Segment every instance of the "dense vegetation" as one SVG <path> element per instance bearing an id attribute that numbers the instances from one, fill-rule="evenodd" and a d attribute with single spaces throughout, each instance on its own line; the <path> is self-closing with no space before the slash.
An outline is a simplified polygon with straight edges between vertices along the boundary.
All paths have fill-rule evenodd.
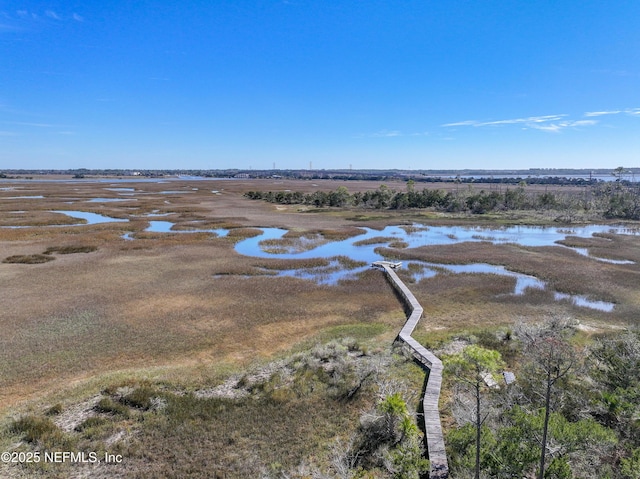
<path id="1" fill-rule="evenodd" d="M 553 210 L 572 214 L 580 211 L 600 215 L 607 218 L 640 219 L 640 188 L 622 183 L 607 183 L 591 187 L 581 194 L 546 191 L 542 192 L 528 192 L 524 183 L 498 191 L 475 190 L 469 187 L 447 192 L 443 190 L 425 188 L 420 191 L 416 190 L 414 181 L 408 181 L 406 191 L 395 191 L 383 184 L 375 190 L 351 193 L 344 187 L 340 187 L 333 191 L 316 191 L 312 193 L 305 193 L 297 191 L 250 191 L 245 194 L 247 198 L 281 204 L 298 204 L 319 207 L 352 207 L 400 210 L 412 208 L 431 208 L 439 211 L 481 214 L 496 211 L 532 210 Z"/>
<path id="2" fill-rule="evenodd" d="M 525 477 L 568 479 L 573 478 L 637 479 L 640 475 L 640 337 L 636 331 L 601 337 L 586 346 L 581 346 L 574 336 L 575 330 L 569 321 L 554 319 L 540 326 L 519 325 L 514 333 L 500 336 L 486 333 L 473 339 L 476 343 L 447 359 L 449 386 L 454 393 L 451 410 L 456 422 L 446 437 L 452 476 L 457 478 L 478 477 L 506 478 Z M 516 372 L 517 380 L 508 386 L 496 376 L 499 388 L 484 380 L 502 355 Z"/>

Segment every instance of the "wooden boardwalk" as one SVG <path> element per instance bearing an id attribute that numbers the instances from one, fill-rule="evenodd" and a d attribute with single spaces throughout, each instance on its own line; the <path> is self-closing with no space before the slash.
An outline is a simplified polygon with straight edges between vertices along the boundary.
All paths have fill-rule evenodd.
<path id="1" fill-rule="evenodd" d="M 428 370 L 428 375 L 423 402 L 424 423 L 426 435 L 427 449 L 430 465 L 429 478 L 445 479 L 449 477 L 449 471 L 438 406 L 440 394 L 443 367 L 441 361 L 431 352 L 425 348 L 411 336 L 423 313 L 423 309 L 409 289 L 399 278 L 393 269 L 398 266 L 392 263 L 384 262 L 377 262 L 372 265 L 384 270 L 389 281 L 404 301 L 408 309 L 408 317 L 397 338 L 404 342 L 410 349 L 415 358 Z"/>

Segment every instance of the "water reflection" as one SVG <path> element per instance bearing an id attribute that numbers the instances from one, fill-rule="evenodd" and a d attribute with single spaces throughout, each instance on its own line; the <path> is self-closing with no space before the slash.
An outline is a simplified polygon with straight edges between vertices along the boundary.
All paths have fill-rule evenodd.
<path id="1" fill-rule="evenodd" d="M 384 259 L 375 252 L 375 247 L 395 241 L 402 241 L 410 248 L 432 245 L 449 245 L 465 242 L 489 242 L 493 244 L 501 244 L 512 243 L 523 246 L 539 247 L 544 246 L 557 246 L 557 242 L 563 240 L 569 235 L 586 238 L 591 237 L 594 233 L 639 234 L 634 230 L 604 225 L 591 225 L 579 227 L 570 230 L 554 227 L 519 226 L 500 228 L 491 228 L 452 226 L 425 227 L 421 225 L 414 225 L 410 227 L 388 226 L 381 230 L 362 228 L 363 234 L 343 240 L 320 244 L 316 248 L 294 253 L 273 253 L 265 250 L 260 244 L 265 240 L 281 239 L 288 230 L 276 228 L 264 228 L 262 235 L 241 241 L 236 246 L 236 251 L 242 255 L 264 257 L 276 257 L 285 259 L 322 257 L 327 258 L 338 255 L 346 255 L 355 260 L 371 262 Z"/>
<path id="2" fill-rule="evenodd" d="M 63 214 L 77 219 L 81 219 L 86 221 L 86 223 L 81 223 L 82 225 L 86 224 L 90 225 L 103 223 L 118 222 L 128 222 L 128 219 L 124 219 L 114 218 L 94 213 L 78 211 L 69 211 L 65 210 L 63 211 L 52 211 L 55 213 Z"/>
<path id="3" fill-rule="evenodd" d="M 513 294 L 518 295 L 523 295 L 528 288 L 539 289 L 545 289 L 546 283 L 533 276 L 523 274 L 511 271 L 502 266 L 498 266 L 485 263 L 476 263 L 460 265 L 454 265 L 412 261 L 406 266 L 414 281 L 418 281 L 435 276 L 439 270 L 457 274 L 492 274 L 516 278 Z"/>
<path id="4" fill-rule="evenodd" d="M 589 253 L 587 248 L 569 247 L 579 254 L 583 256 L 588 257 L 600 262 L 612 264 L 634 264 L 634 261 L 628 260 L 616 260 L 605 258 L 598 257 L 594 256 Z"/>
<path id="5" fill-rule="evenodd" d="M 264 228 L 261 235 L 240 241 L 236 246 L 236 251 L 242 255 L 266 258 L 299 259 L 345 257 L 368 264 L 381 260 L 390 260 L 379 253 L 378 246 L 401 241 L 411 248 L 429 245 L 444 245 L 465 242 L 490 242 L 494 244 L 514 243 L 525 246 L 553 246 L 568 236 L 590 237 L 595 233 L 638 234 L 636 230 L 600 225 L 592 225 L 574 228 L 570 230 L 552 227 L 519 226 L 499 228 L 463 227 L 456 226 L 444 227 L 425 227 L 420 224 L 407 227 L 389 226 L 381 230 L 363 229 L 363 234 L 343 240 L 326 243 L 299 251 L 293 251 L 289 248 L 273 248 L 273 240 L 282 239 L 288 230 L 276 228 Z M 443 272 L 458 274 L 493 274 L 512 277 L 516 280 L 512 295 L 523 295 L 527 289 L 546 289 L 546 283 L 535 277 L 511 271 L 502 266 L 479 263 L 460 265 L 441 264 L 412 261 L 405 268 L 416 282 Z M 328 266 L 302 269 L 283 270 L 278 274 L 313 280 L 320 284 L 335 284 L 342 280 L 354 279 L 369 266 L 344 266 L 332 261 Z M 605 311 L 613 311 L 614 303 L 592 300 L 584 296 L 554 292 L 555 300 L 570 300 L 574 305 Z M 633 263 L 625 260 L 609 260 L 601 258 L 592 258 L 599 261 L 621 264 Z M 571 248 L 590 258 L 587 251 Z"/>
<path id="6" fill-rule="evenodd" d="M 42 199 L 45 197 L 42 195 L 27 195 L 25 196 L 17 196 L 5 197 L 2 199 Z"/>
<path id="7" fill-rule="evenodd" d="M 571 295 L 564 293 L 554 292 L 554 297 L 557 301 L 564 300 L 568 300 L 577 306 L 585 307 L 598 310 L 605 312 L 610 312 L 614 310 L 615 305 L 609 302 L 592 300 L 582 295 Z"/>

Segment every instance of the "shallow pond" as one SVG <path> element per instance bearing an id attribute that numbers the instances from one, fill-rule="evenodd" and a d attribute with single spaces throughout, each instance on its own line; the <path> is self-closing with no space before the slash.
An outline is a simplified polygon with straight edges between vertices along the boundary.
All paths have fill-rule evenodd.
<path id="1" fill-rule="evenodd" d="M 299 258 L 327 258 L 339 255 L 344 255 L 356 260 L 371 262 L 384 259 L 374 251 L 379 246 L 386 246 L 394 242 L 402 242 L 409 248 L 431 245 L 448 245 L 466 242 L 490 242 L 494 244 L 514 243 L 523 246 L 558 246 L 557 242 L 572 236 L 588 238 L 597 233 L 631 234 L 638 235 L 639 231 L 621 227 L 598 225 L 593 225 L 571 228 L 521 226 L 502 228 L 492 228 L 449 226 L 427 227 L 419 224 L 407 227 L 389 226 L 381 230 L 363 228 L 363 234 L 340 241 L 328 242 L 300 252 L 271 253 L 260 244 L 267 240 L 281 239 L 288 230 L 273 228 L 264 228 L 261 235 L 241 241 L 236 246 L 236 252 L 249 256 L 274 257 L 290 259 Z M 582 254 L 587 252 L 583 249 L 571 248 Z"/>
<path id="2" fill-rule="evenodd" d="M 325 267 L 280 271 L 281 275 L 298 277 L 313 280 L 321 284 L 335 284 L 342 279 L 355 279 L 357 274 L 367 269 L 372 262 L 387 259 L 377 252 L 379 246 L 392 247 L 395 242 L 411 248 L 429 245 L 445 245 L 466 242 L 490 242 L 494 244 L 512 243 L 525 246 L 558 246 L 557 241 L 564 240 L 567 236 L 590 237 L 595 233 L 638 234 L 638 231 L 616 226 L 593 225 L 570 228 L 521 226 L 500 228 L 462 227 L 427 227 L 419 224 L 408 227 L 388 226 L 381 230 L 363 229 L 363 234 L 340 241 L 313 243 L 313 238 L 293 240 L 280 247 L 275 240 L 282 239 L 288 230 L 273 228 L 264 228 L 261 235 L 241 241 L 236 245 L 236 251 L 246 256 L 289 259 L 332 258 L 344 256 L 367 265 L 349 268 L 337 267 L 335 260 Z M 482 264 L 450 265 L 411 261 L 414 267 L 408 270 L 416 281 L 433 276 L 442 271 L 455 274 L 470 273 L 494 274 L 516 278 L 513 294 L 521 295 L 529 288 L 546 289 L 546 283 L 534 277 L 511 271 L 501 266 Z M 591 300 L 587 297 L 554 292 L 555 300 L 568 300 L 579 306 L 610 312 L 615 306 L 611 303 Z M 622 264 L 633 263 L 625 260 L 612 260 L 590 257 L 585 249 L 571 248 L 579 253 L 595 260 Z"/>
<path id="3" fill-rule="evenodd" d="M 78 211 L 52 211 L 55 213 L 63 214 L 69 216 L 73 218 L 86 220 L 86 223 L 82 223 L 79 225 L 90 225 L 103 223 L 116 222 L 127 222 L 130 220 L 124 219 L 114 218 L 94 213 Z"/>

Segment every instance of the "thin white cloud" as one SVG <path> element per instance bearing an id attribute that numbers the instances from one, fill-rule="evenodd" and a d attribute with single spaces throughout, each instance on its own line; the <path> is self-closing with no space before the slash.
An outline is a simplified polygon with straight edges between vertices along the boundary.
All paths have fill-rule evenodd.
<path id="1" fill-rule="evenodd" d="M 82 22 L 84 21 L 84 17 L 76 13 L 74 13 L 73 12 L 72 17 L 75 21 Z"/>
<path id="2" fill-rule="evenodd" d="M 596 120 L 580 120 L 576 121 L 565 121 L 557 123 L 539 124 L 535 124 L 535 123 L 528 125 L 528 127 L 544 131 L 557 133 L 568 128 L 574 128 L 584 126 L 592 126 L 598 123 Z"/>
<path id="3" fill-rule="evenodd" d="M 620 110 L 613 110 L 611 111 L 606 111 L 586 112 L 585 111 L 584 116 L 589 117 L 594 117 L 608 115 L 613 115 L 618 114 L 623 112 Z"/>
<path id="4" fill-rule="evenodd" d="M 496 125 L 519 124 L 533 124 L 544 123 L 550 121 L 556 121 L 566 116 L 567 115 L 561 114 L 563 115 L 552 115 L 531 117 L 514 119 L 502 120 L 481 123 L 476 126 L 492 126 Z"/>
<path id="5" fill-rule="evenodd" d="M 399 130 L 383 130 L 373 133 L 361 134 L 356 137 L 363 138 L 382 138 L 405 137 L 409 137 L 428 136 L 430 132 L 424 132 L 404 133 Z"/>
<path id="6" fill-rule="evenodd" d="M 578 120 L 576 121 L 570 122 L 570 126 L 592 126 L 598 123 L 598 121 L 596 120 Z"/>
<path id="7" fill-rule="evenodd" d="M 57 20 L 61 20 L 61 18 L 55 11 L 51 10 L 47 10 L 45 13 L 46 16 L 53 19 Z"/>
<path id="8" fill-rule="evenodd" d="M 613 115 L 624 114 L 634 116 L 640 116 L 640 108 L 628 108 L 624 110 L 597 111 L 595 112 L 585 112 L 584 115 L 586 117 L 594 117 L 608 115 Z"/>
<path id="9" fill-rule="evenodd" d="M 572 120 L 567 118 L 568 114 L 559 114 L 555 115 L 548 115 L 527 117 L 492 121 L 484 121 L 470 120 L 440 125 L 443 127 L 468 126 L 477 127 L 498 127 L 512 125 L 522 125 L 522 129 L 532 129 L 554 133 L 557 133 L 567 129 L 593 126 L 597 124 L 597 120 L 588 119 L 584 120 Z M 583 115 L 586 117 L 595 117 L 608 114 L 615 114 L 621 112 L 607 111 L 599 112 L 588 112 Z M 640 115 L 640 109 L 635 109 L 634 114 Z"/>
<path id="10" fill-rule="evenodd" d="M 395 137 L 402 136 L 401 132 L 397 130 L 383 130 L 381 131 L 370 135 L 368 136 L 375 137 Z"/>
<path id="11" fill-rule="evenodd" d="M 468 120 L 466 121 L 457 122 L 453 123 L 449 123 L 441 125 L 442 127 L 446 127 L 467 126 L 477 126 L 480 122 L 473 120 Z"/>
<path id="12" fill-rule="evenodd" d="M 510 119 L 490 121 L 486 121 L 468 120 L 440 125 L 444 127 L 467 126 L 479 127 L 508 125 L 515 124 L 534 124 L 560 120 L 568 115 L 564 114 L 560 114 L 558 115 L 553 115 L 537 116 L 521 118 Z"/>

